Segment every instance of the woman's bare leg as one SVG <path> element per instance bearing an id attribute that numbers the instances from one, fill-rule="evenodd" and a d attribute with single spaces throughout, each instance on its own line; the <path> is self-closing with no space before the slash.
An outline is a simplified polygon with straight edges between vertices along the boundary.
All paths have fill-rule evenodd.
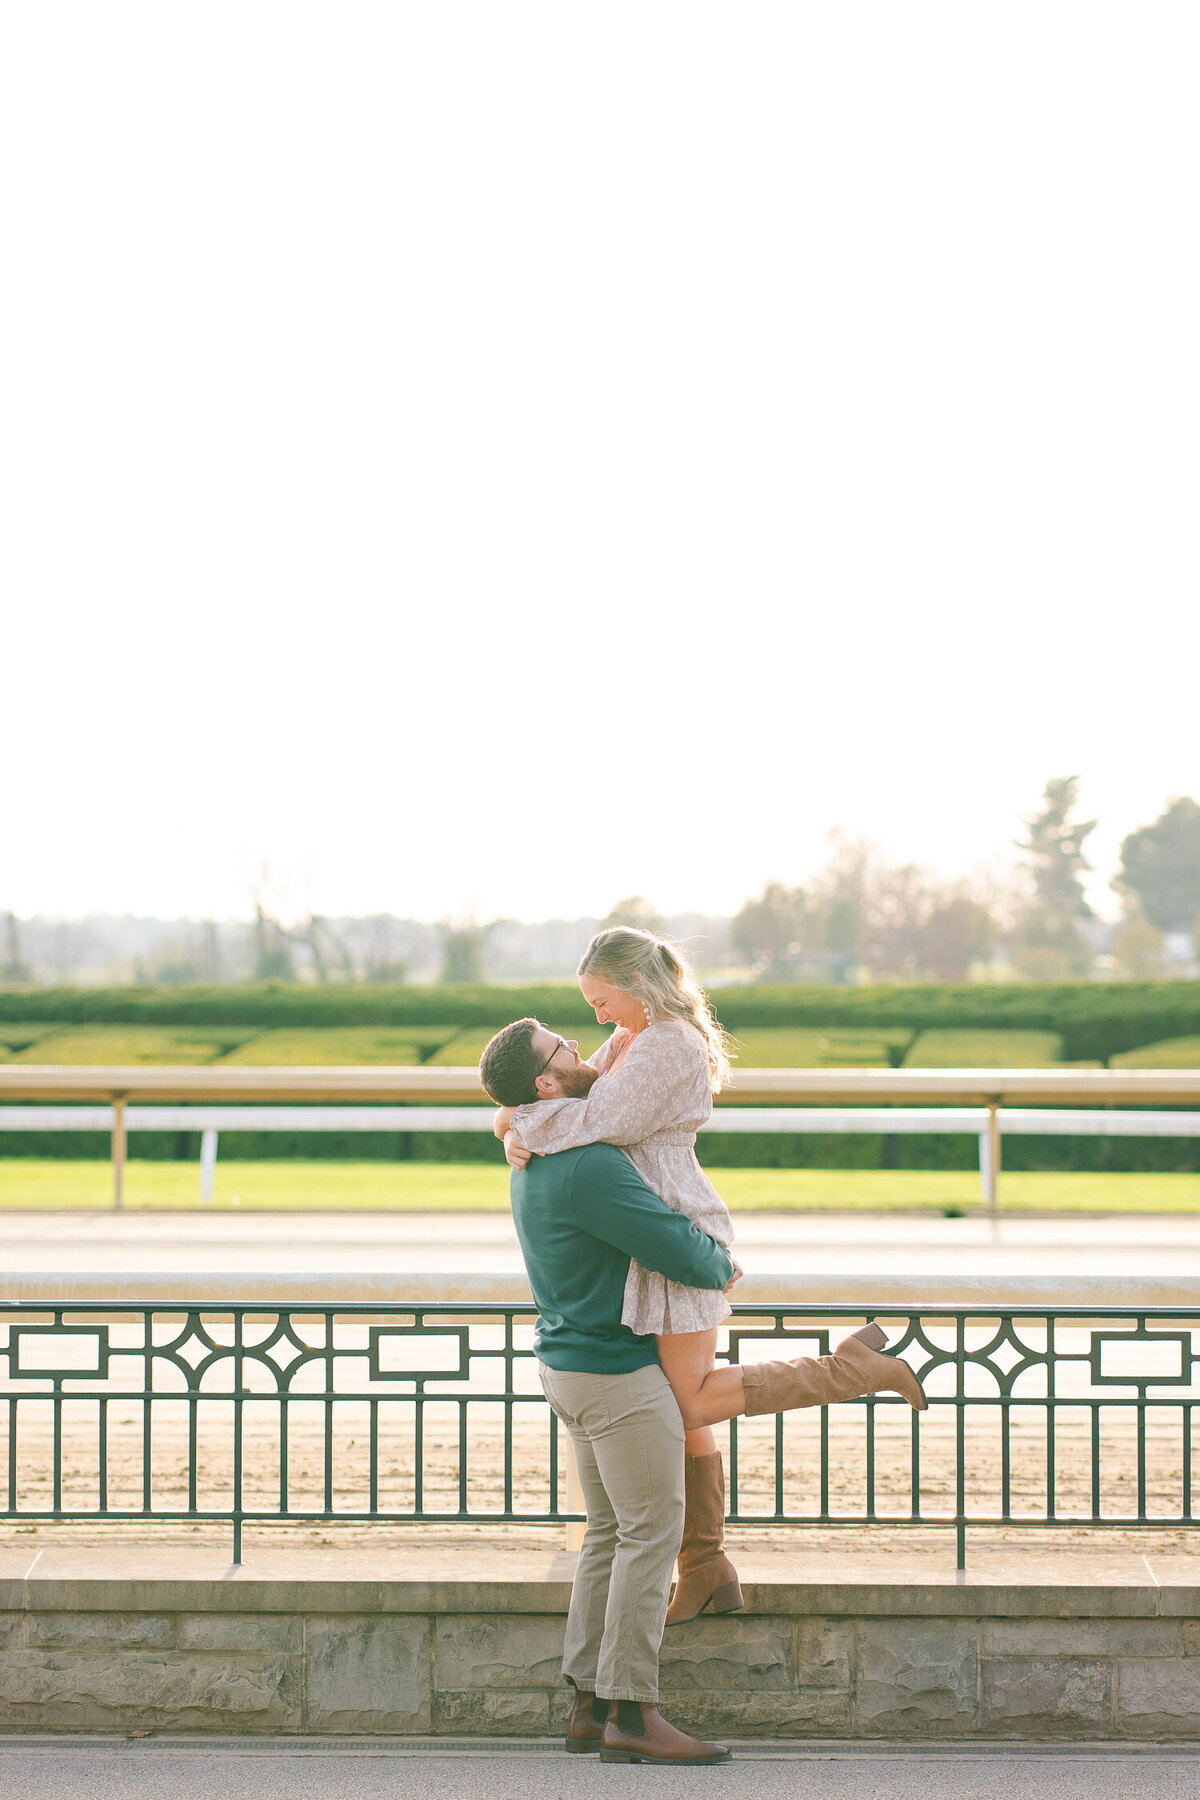
<path id="1" fill-rule="evenodd" d="M 715 1452 L 716 1444 L 709 1427 L 745 1412 L 745 1390 L 739 1365 L 715 1367 L 717 1328 L 702 1331 L 658 1335 L 657 1340 L 660 1363 L 678 1401 L 687 1435 L 686 1455 L 703 1455 Z"/>
<path id="2" fill-rule="evenodd" d="M 827 1355 L 751 1365 L 746 1371 L 737 1365 L 714 1366 L 717 1331 L 659 1335 L 657 1341 L 661 1365 L 679 1403 L 686 1433 L 700 1435 L 708 1426 L 735 1417 L 829 1404 L 881 1392 L 897 1392 L 919 1411 L 928 1404 L 917 1376 L 903 1359 L 880 1354 L 887 1338 L 876 1324 L 852 1332 Z M 689 1442 L 688 1454 L 706 1454 L 702 1449 L 692 1450 Z"/>

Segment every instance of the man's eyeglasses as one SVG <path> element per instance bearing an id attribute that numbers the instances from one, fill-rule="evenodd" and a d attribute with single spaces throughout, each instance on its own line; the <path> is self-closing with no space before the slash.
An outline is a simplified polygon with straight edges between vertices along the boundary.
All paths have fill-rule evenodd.
<path id="1" fill-rule="evenodd" d="M 546 1070 L 561 1048 L 571 1051 L 571 1046 L 560 1036 L 556 1034 L 556 1044 L 549 1056 L 536 1073 L 534 1080 L 538 1079 Z"/>

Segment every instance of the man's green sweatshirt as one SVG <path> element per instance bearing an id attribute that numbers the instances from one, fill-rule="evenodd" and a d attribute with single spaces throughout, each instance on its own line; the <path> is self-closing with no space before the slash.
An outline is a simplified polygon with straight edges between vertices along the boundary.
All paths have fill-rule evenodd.
<path id="1" fill-rule="evenodd" d="M 720 1291 L 730 1282 L 734 1267 L 727 1251 L 682 1215 L 672 1211 L 642 1180 L 627 1157 L 612 1145 L 597 1143 L 555 1154 L 533 1157 L 525 1171 L 513 1171 L 510 1184 L 512 1211 L 539 1316 L 534 1335 L 538 1359 L 556 1370 L 623 1374 L 658 1361 L 655 1337 L 637 1335 L 620 1322 L 625 1284 L 631 1259 L 684 1285 Z"/>

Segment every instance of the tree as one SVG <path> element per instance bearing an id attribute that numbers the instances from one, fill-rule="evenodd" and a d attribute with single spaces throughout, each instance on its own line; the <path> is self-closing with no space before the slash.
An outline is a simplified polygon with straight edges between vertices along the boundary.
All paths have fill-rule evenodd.
<path id="1" fill-rule="evenodd" d="M 786 977 L 800 949 L 808 914 L 808 904 L 803 888 L 789 888 L 778 882 L 770 882 L 757 899 L 746 900 L 731 924 L 731 940 L 736 950 L 767 979 Z"/>
<path id="2" fill-rule="evenodd" d="M 313 973 L 317 983 L 325 983 L 333 970 L 344 980 L 351 981 L 355 978 L 353 960 L 348 946 L 331 920 L 321 915 L 310 912 L 306 920 L 291 936 L 292 941 L 307 946 L 310 956 Z"/>
<path id="3" fill-rule="evenodd" d="M 254 977 L 258 980 L 294 980 L 294 967 L 287 933 L 279 921 L 273 918 L 265 911 L 261 898 L 256 896 L 254 925 L 255 957 Z"/>
<path id="4" fill-rule="evenodd" d="M 878 971 L 902 974 L 913 980 L 920 976 L 925 945 L 926 922 L 932 910 L 932 902 L 923 872 L 914 864 L 892 868 L 876 868 L 862 901 L 869 928 L 862 952 L 864 963 Z"/>
<path id="5" fill-rule="evenodd" d="M 971 964 L 989 956 L 995 933 L 990 910 L 961 883 L 945 888 L 920 867 L 910 864 L 892 868 L 876 866 L 864 897 L 869 930 L 862 951 L 863 962 L 877 972 L 917 980 L 933 978 L 946 981 L 967 979 Z"/>
<path id="6" fill-rule="evenodd" d="M 994 947 L 996 929 L 988 907 L 963 888 L 949 890 L 937 896 L 923 926 L 920 963 L 926 973 L 941 981 L 963 981 L 967 979 L 971 965 L 986 960 Z"/>
<path id="7" fill-rule="evenodd" d="M 1155 822 L 1128 835 L 1121 844 L 1119 872 L 1113 884 L 1118 890 L 1136 896 L 1147 921 L 1161 932 L 1194 932 L 1200 912 L 1200 804 L 1187 797 L 1173 799 Z"/>
<path id="8" fill-rule="evenodd" d="M 829 862 L 812 883 L 813 921 L 811 929 L 817 942 L 825 949 L 856 959 L 861 953 L 871 924 L 873 894 L 878 884 L 878 856 L 866 839 L 851 840 L 836 830 L 829 834 L 832 847 Z"/>
<path id="9" fill-rule="evenodd" d="M 1042 812 L 1024 823 L 1030 837 L 1017 845 L 1024 851 L 1038 901 L 1056 920 L 1092 917 L 1092 910 L 1085 897 L 1081 874 L 1092 869 L 1083 852 L 1084 841 L 1095 828 L 1097 821 L 1081 823 L 1070 816 L 1077 803 L 1078 777 L 1049 779 L 1044 792 Z"/>
<path id="10" fill-rule="evenodd" d="M 31 974 L 22 957 L 19 926 L 15 913 L 9 910 L 5 916 L 5 939 L 4 960 L 0 964 L 0 980 L 14 984 L 28 982 Z"/>
<path id="11" fill-rule="evenodd" d="M 1049 779 L 1044 792 L 1042 811 L 1024 823 L 1029 836 L 1017 846 L 1025 852 L 1026 868 L 1032 882 L 1033 897 L 1017 921 L 1010 940 L 1010 953 L 1017 970 L 1034 980 L 1062 979 L 1089 973 L 1093 951 L 1080 928 L 1080 921 L 1093 916 L 1083 891 L 1082 874 L 1091 868 L 1082 848 L 1097 821 L 1082 822 L 1071 817 L 1077 802 L 1078 777 Z"/>
<path id="12" fill-rule="evenodd" d="M 1112 956 L 1125 974 L 1133 980 L 1160 980 L 1164 977 L 1163 934 L 1146 919 L 1143 913 L 1136 906 L 1128 911 L 1114 933 L 1111 946 Z"/>
<path id="13" fill-rule="evenodd" d="M 643 930 L 659 936 L 665 931 L 666 921 L 653 905 L 642 896 L 630 896 L 616 902 L 601 923 L 601 928 L 624 926 Z"/>
<path id="14" fill-rule="evenodd" d="M 1082 978 L 1090 972 L 1093 952 L 1076 919 L 1054 917 L 1046 908 L 1035 905 L 1027 910 L 1008 939 L 1011 962 L 1020 974 L 1033 981 L 1059 981 Z"/>
<path id="15" fill-rule="evenodd" d="M 450 984 L 478 983 L 483 980 L 483 951 L 489 928 L 470 923 L 457 924 L 444 920 L 439 927 L 442 943 L 442 982 Z"/>
<path id="16" fill-rule="evenodd" d="M 396 951 L 394 940 L 395 921 L 387 914 L 373 916 L 365 921 L 367 939 L 364 963 L 364 979 L 372 983 L 402 983 L 408 979 L 409 967 L 407 959 Z"/>
<path id="17" fill-rule="evenodd" d="M 961 883 L 945 886 L 915 864 L 888 866 L 870 843 L 833 834 L 830 860 L 807 890 L 772 882 L 757 899 L 747 901 L 732 922 L 731 938 L 735 947 L 765 979 L 796 979 L 801 964 L 823 966 L 831 972 L 857 962 L 878 974 L 913 979 L 965 980 L 971 964 L 989 956 L 996 933 L 990 907 Z"/>

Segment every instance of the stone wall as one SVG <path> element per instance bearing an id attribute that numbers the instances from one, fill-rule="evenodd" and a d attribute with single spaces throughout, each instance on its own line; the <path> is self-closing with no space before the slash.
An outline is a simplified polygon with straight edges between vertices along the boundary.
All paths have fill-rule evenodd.
<path id="1" fill-rule="evenodd" d="M 559 1731 L 566 1706 L 560 1659 L 567 1589 L 564 1583 L 104 1581 L 0 1582 L 0 1725 L 7 1730 L 182 1730 L 543 1736 Z M 748 1611 L 736 1617 L 700 1620 L 668 1633 L 662 1665 L 663 1710 L 687 1729 L 732 1737 L 1029 1738 L 1200 1738 L 1200 1596 L 1195 1589 L 761 1586 L 747 1589 Z"/>

